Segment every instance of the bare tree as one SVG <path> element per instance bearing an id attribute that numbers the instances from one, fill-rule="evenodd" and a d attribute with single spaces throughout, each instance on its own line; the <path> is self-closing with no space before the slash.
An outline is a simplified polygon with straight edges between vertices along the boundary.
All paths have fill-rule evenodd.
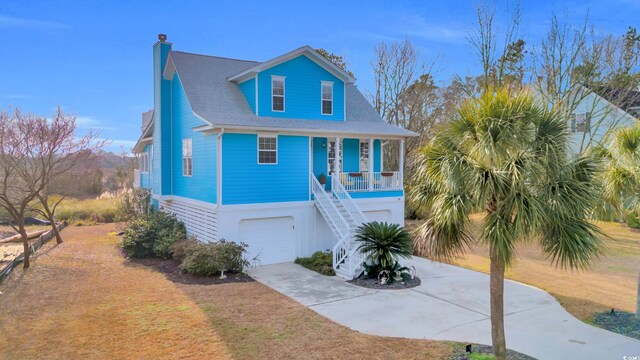
<path id="1" fill-rule="evenodd" d="M 374 70 L 375 86 L 375 92 L 369 95 L 370 99 L 378 113 L 389 123 L 418 133 L 419 137 L 407 139 L 405 146 L 405 157 L 407 165 L 405 172 L 408 179 L 412 179 L 413 160 L 416 150 L 428 139 L 432 136 L 434 127 L 442 119 L 445 108 L 444 103 L 447 98 L 443 96 L 444 92 L 436 83 L 433 76 L 435 61 L 429 64 L 421 60 L 419 52 L 409 40 L 388 44 L 382 43 L 375 47 L 376 58 L 371 64 Z M 395 169 L 398 165 L 398 155 L 399 147 L 390 142 L 385 148 L 383 160 L 387 169 Z"/>
<path id="2" fill-rule="evenodd" d="M 576 112 L 586 113 L 590 123 L 588 131 L 583 131 L 577 150 L 581 153 L 600 143 L 606 143 L 627 116 L 617 108 L 626 109 L 627 102 L 636 95 L 640 81 L 639 71 L 640 51 L 640 38 L 633 27 L 623 36 L 605 35 L 597 34 L 589 22 L 588 16 L 579 27 L 553 14 L 550 26 L 545 37 L 540 44 L 533 52 L 532 61 L 531 86 L 546 103 L 558 108 L 569 117 Z"/>
<path id="3" fill-rule="evenodd" d="M 82 165 L 84 161 L 90 161 L 90 155 L 93 150 L 101 148 L 104 143 L 97 140 L 94 133 L 90 132 L 84 136 L 76 137 L 75 116 L 66 116 L 59 107 L 50 119 L 29 114 L 24 114 L 17 110 L 11 115 L 4 111 L 0 111 L 1 122 L 0 127 L 0 173 L 2 177 L 0 185 L 0 204 L 10 215 L 15 230 L 21 235 L 24 246 L 24 267 L 29 268 L 30 252 L 24 217 L 27 211 L 37 209 L 51 222 L 52 228 L 58 242 L 63 242 L 56 226 L 55 209 L 62 199 L 52 204 L 50 204 L 48 186 L 52 180 Z M 40 207 L 34 206 L 33 201 L 38 202 Z"/>
<path id="4" fill-rule="evenodd" d="M 524 63 L 525 43 L 523 39 L 518 38 L 521 14 L 521 9 L 517 3 L 507 22 L 507 26 L 503 39 L 500 43 L 497 36 L 501 35 L 496 23 L 496 5 L 492 2 L 486 1 L 478 5 L 476 10 L 477 28 L 466 37 L 476 53 L 482 67 L 482 74 L 476 80 L 480 91 L 486 91 L 503 87 L 521 86 L 524 76 Z"/>

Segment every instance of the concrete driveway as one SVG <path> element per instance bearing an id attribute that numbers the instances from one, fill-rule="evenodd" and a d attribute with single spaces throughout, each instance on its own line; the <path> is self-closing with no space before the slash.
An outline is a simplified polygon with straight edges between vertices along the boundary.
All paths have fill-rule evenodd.
<path id="1" fill-rule="evenodd" d="M 423 284 L 415 288 L 404 290 L 375 290 L 362 288 L 348 283 L 338 277 L 326 277 L 292 263 L 269 265 L 253 269 L 250 274 L 253 278 L 338 323 L 360 332 L 382 336 L 442 340 L 491 344 L 489 293 L 489 276 L 481 273 L 420 258 L 415 258 L 406 265 L 414 265 Z M 585 324 L 567 313 L 553 297 L 540 289 L 508 280 L 505 285 L 505 328 L 508 348 L 521 352 L 539 359 L 625 359 L 640 358 L 640 341 L 619 335 Z"/>

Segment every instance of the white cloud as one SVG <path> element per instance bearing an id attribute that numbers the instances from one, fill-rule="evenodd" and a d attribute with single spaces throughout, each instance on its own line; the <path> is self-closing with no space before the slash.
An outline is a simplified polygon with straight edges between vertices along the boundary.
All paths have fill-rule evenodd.
<path id="1" fill-rule="evenodd" d="M 405 33 L 409 37 L 421 38 L 427 40 L 446 43 L 461 43 L 465 41 L 466 35 L 467 33 L 461 24 L 449 23 L 436 23 L 428 21 L 421 16 L 417 15 L 409 15 L 407 16 L 401 17 L 397 27 L 398 31 Z"/>
<path id="2" fill-rule="evenodd" d="M 66 28 L 67 26 L 61 23 L 51 21 L 47 21 L 15 17 L 3 15 L 0 15 L 0 28 L 9 28 L 32 29 L 43 29 L 48 30 L 53 29 Z"/>
<path id="3" fill-rule="evenodd" d="M 103 122 L 99 120 L 89 116 L 76 116 L 76 126 L 79 128 L 84 129 L 107 130 L 115 129 L 113 127 L 105 126 Z"/>

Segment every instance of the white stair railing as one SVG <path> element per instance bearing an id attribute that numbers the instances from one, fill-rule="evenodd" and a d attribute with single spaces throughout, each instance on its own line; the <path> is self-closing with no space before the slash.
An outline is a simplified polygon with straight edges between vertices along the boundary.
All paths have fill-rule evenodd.
<path id="1" fill-rule="evenodd" d="M 323 185 L 319 183 L 315 176 L 311 173 L 310 175 L 312 183 L 312 191 L 316 205 L 334 233 L 339 240 L 334 246 L 332 250 L 333 258 L 333 265 L 334 269 L 344 262 L 346 258 L 352 250 L 350 241 L 352 234 L 350 227 L 347 221 L 341 214 L 335 205 L 330 196 L 325 190 Z"/>
<path id="2" fill-rule="evenodd" d="M 356 227 L 368 222 L 368 220 L 354 201 L 343 185 L 338 177 L 332 177 L 332 191 L 335 197 L 339 200 L 341 205 L 346 209 L 347 213 L 354 221 L 355 225 L 351 230 L 351 235 L 344 241 L 346 242 L 345 247 L 349 248 L 346 258 L 345 264 L 348 268 L 349 275 L 353 277 L 357 275 L 356 272 L 366 259 L 366 255 L 361 253 L 359 250 L 354 238 Z"/>
<path id="3" fill-rule="evenodd" d="M 341 214 L 331 199 L 330 195 L 324 190 L 324 186 L 318 182 L 315 176 L 311 173 L 312 191 L 316 203 L 327 220 L 335 235 L 339 238 L 341 238 L 348 234 L 350 229 L 347 221 Z"/>
<path id="4" fill-rule="evenodd" d="M 347 211 L 350 216 L 352 217 L 356 224 L 358 226 L 368 221 L 360 209 L 355 203 L 352 198 L 343 185 L 340 180 L 336 177 L 332 177 L 332 189 L 333 193 Z"/>

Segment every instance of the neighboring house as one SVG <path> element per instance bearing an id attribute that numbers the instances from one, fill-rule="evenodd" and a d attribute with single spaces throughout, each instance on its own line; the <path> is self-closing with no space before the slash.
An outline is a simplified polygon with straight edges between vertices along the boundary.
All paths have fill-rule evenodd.
<path id="1" fill-rule="evenodd" d="M 608 141 L 618 129 L 635 125 L 640 115 L 640 91 L 627 91 L 623 93 L 610 89 L 602 89 L 592 90 L 583 86 L 575 99 L 580 99 L 569 122 L 571 147 L 574 152 L 578 153 L 592 146 Z"/>
<path id="2" fill-rule="evenodd" d="M 355 86 L 355 79 L 307 46 L 295 50 L 264 62 L 248 61 L 174 51 L 163 34 L 153 48 L 154 78 L 154 110 L 143 114 L 142 135 L 134 149 L 140 160 L 140 167 L 136 174 L 136 185 L 151 189 L 153 206 L 173 213 L 184 222 L 189 233 L 204 241 L 224 239 L 248 244 L 248 256 L 264 264 L 292 261 L 298 256 L 307 256 L 318 250 L 332 250 L 337 274 L 350 279 L 360 270 L 363 259 L 356 250 L 353 230 L 362 222 L 377 220 L 404 224 L 403 159 L 401 154 L 399 171 L 387 171 L 383 167 L 384 144 L 395 142 L 403 155 L 404 139 L 417 134 L 388 124 L 381 118 Z M 326 185 L 319 183 L 322 174 L 327 176 Z"/>

